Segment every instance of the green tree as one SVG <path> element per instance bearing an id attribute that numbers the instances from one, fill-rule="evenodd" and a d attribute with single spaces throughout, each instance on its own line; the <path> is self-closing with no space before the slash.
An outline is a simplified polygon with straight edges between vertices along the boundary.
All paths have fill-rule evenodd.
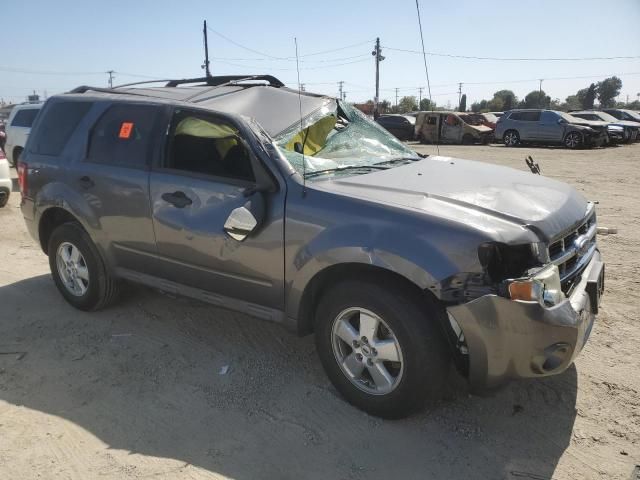
<path id="1" fill-rule="evenodd" d="M 463 112 L 467 111 L 466 110 L 467 97 L 464 93 L 461 97 L 460 103 L 459 106 L 458 111 Z"/>
<path id="2" fill-rule="evenodd" d="M 582 106 L 585 110 L 589 110 L 593 109 L 593 105 L 596 100 L 596 96 L 598 93 L 595 83 L 592 83 L 587 90 L 587 91 L 582 102 Z M 622 82 L 620 82 L 620 87 L 622 87 Z"/>
<path id="3" fill-rule="evenodd" d="M 551 102 L 551 98 L 543 91 L 535 90 L 528 93 L 520 104 L 521 108 L 548 108 Z"/>
<path id="4" fill-rule="evenodd" d="M 597 91 L 597 97 L 601 107 L 610 107 L 615 105 L 615 99 L 619 94 L 622 87 L 622 82 L 617 76 L 612 76 L 600 82 L 598 82 L 596 87 Z"/>
<path id="5" fill-rule="evenodd" d="M 424 111 L 435 110 L 436 106 L 435 102 L 431 102 L 428 98 L 424 98 L 420 100 L 419 110 Z"/>
<path id="6" fill-rule="evenodd" d="M 404 113 L 417 110 L 418 108 L 417 101 L 415 96 L 406 96 L 401 98 L 398 104 L 397 109 L 398 113 Z"/>
<path id="7" fill-rule="evenodd" d="M 391 105 L 389 101 L 388 100 L 384 100 L 380 102 L 379 101 L 378 108 L 380 113 L 386 113 L 391 110 Z"/>
<path id="8" fill-rule="evenodd" d="M 487 103 L 487 107 L 491 111 L 507 111 L 512 109 L 514 104 L 517 102 L 517 98 L 512 90 L 504 89 L 498 91 L 493 94 L 493 98 Z"/>
<path id="9" fill-rule="evenodd" d="M 579 98 L 578 94 L 574 95 L 571 95 L 567 97 L 566 96 L 565 102 L 562 106 L 561 104 L 561 109 L 569 111 L 570 110 L 575 110 L 583 108 L 583 104 Z"/>

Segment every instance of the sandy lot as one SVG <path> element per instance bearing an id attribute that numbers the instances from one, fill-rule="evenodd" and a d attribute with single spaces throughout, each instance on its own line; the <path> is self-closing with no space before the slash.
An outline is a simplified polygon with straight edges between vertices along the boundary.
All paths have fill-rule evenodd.
<path id="1" fill-rule="evenodd" d="M 279 327 L 183 298 L 175 298 L 133 285 L 117 306 L 92 314 L 76 311 L 63 301 L 50 277 L 46 258 L 25 231 L 15 192 L 7 208 L 0 210 L 0 479 L 60 478 L 247 479 L 429 479 L 630 479 L 640 455 L 640 143 L 632 146 L 576 152 L 553 148 L 507 149 L 501 146 L 440 147 L 441 154 L 477 159 L 525 169 L 523 158 L 531 153 L 546 175 L 566 181 L 599 203 L 599 224 L 619 227 L 620 234 L 599 239 L 608 270 L 602 311 L 589 342 L 574 366 L 560 376 L 537 381 L 516 382 L 487 397 L 470 396 L 455 375 L 446 400 L 434 410 L 400 421 L 383 421 L 358 411 L 340 399 L 321 370 L 311 338 L 296 338 Z M 419 151 L 432 152 L 432 146 L 415 146 Z"/>

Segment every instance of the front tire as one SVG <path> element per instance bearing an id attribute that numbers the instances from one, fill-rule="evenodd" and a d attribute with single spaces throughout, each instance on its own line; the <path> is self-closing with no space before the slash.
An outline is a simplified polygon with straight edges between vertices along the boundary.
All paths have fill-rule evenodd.
<path id="1" fill-rule="evenodd" d="M 54 281 L 58 289 L 68 303 L 80 310 L 89 311 L 98 310 L 107 306 L 116 299 L 118 292 L 118 283 L 107 271 L 103 261 L 97 249 L 88 235 L 80 225 L 74 222 L 70 222 L 61 225 L 52 232 L 48 245 L 49 264 Z"/>
<path id="2" fill-rule="evenodd" d="M 437 325 L 438 315 L 443 315 L 434 301 L 428 308 L 402 290 L 367 282 L 353 281 L 344 281 L 325 293 L 319 302 L 316 319 L 316 346 L 323 366 L 331 382 L 349 403 L 373 415 L 385 418 L 399 418 L 407 416 L 440 396 L 448 368 L 448 358 L 444 342 Z"/>
<path id="3" fill-rule="evenodd" d="M 520 143 L 520 138 L 518 132 L 514 130 L 509 130 L 504 133 L 503 137 L 504 145 L 507 147 L 515 147 L 519 145 Z"/>
<path id="4" fill-rule="evenodd" d="M 570 132 L 565 136 L 564 143 L 565 147 L 571 149 L 576 149 L 581 147 L 583 143 L 583 139 L 581 134 L 577 132 Z"/>
<path id="5" fill-rule="evenodd" d="M 465 134 L 462 138 L 462 142 L 461 140 L 462 145 L 472 145 L 474 142 L 474 138 L 473 136 L 469 134 Z"/>

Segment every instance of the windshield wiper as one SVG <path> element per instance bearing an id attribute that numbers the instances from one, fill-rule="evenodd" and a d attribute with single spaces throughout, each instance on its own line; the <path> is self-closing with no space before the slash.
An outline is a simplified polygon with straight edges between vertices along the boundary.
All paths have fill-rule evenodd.
<path id="1" fill-rule="evenodd" d="M 310 172 L 306 173 L 305 177 L 309 177 L 316 176 L 328 173 L 332 173 L 349 170 L 367 169 L 380 170 L 385 170 L 389 167 L 378 166 L 374 165 L 348 165 L 350 166 L 345 166 L 315 171 Z"/>
<path id="2" fill-rule="evenodd" d="M 423 158 L 402 157 L 401 157 L 389 160 L 380 162 L 374 164 L 374 166 L 383 165 L 390 165 L 398 163 L 405 163 L 417 161 L 421 160 Z"/>

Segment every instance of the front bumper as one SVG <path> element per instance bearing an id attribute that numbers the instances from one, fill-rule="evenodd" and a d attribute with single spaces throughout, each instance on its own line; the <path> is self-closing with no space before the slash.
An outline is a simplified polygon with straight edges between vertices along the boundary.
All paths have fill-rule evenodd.
<path id="1" fill-rule="evenodd" d="M 574 288 L 569 298 L 552 307 L 546 307 L 537 302 L 515 301 L 495 295 L 486 295 L 465 304 L 449 307 L 447 311 L 461 329 L 465 339 L 469 358 L 469 381 L 474 390 L 496 387 L 516 378 L 541 377 L 560 373 L 568 367 L 586 343 L 594 323 L 604 282 L 604 265 L 597 250 L 581 275 L 580 281 Z"/>
<path id="2" fill-rule="evenodd" d="M 600 147 L 604 145 L 609 141 L 609 137 L 606 131 L 602 130 L 604 131 L 594 133 L 590 135 L 584 137 L 586 146 L 595 147 Z"/>

